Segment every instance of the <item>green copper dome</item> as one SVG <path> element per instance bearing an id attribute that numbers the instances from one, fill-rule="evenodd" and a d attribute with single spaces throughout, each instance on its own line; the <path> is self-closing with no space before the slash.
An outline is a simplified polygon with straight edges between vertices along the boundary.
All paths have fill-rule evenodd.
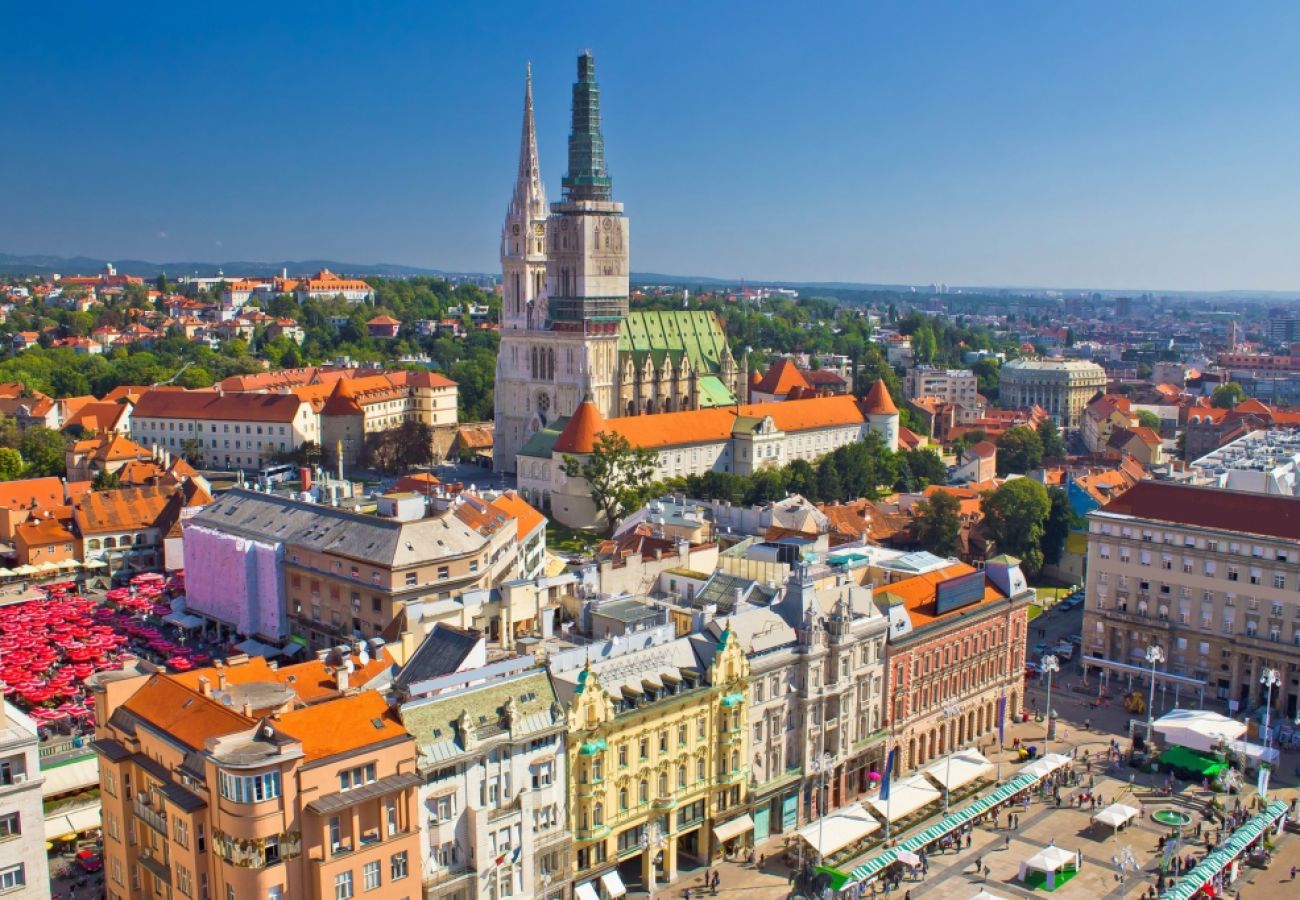
<path id="1" fill-rule="evenodd" d="M 594 58 L 588 50 L 578 57 L 578 81 L 573 85 L 572 122 L 568 148 L 568 172 L 562 180 L 565 201 L 610 201 L 612 194 L 612 181 L 605 169 L 604 147 L 600 124 L 599 86 L 596 82 Z"/>

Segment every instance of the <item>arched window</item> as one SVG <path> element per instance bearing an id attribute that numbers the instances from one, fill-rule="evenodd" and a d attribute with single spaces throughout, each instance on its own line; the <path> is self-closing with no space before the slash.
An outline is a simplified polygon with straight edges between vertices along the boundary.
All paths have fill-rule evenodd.
<path id="1" fill-rule="evenodd" d="M 648 780 L 642 779 L 639 783 L 639 791 L 638 795 L 640 804 L 648 802 Z"/>
<path id="2" fill-rule="evenodd" d="M 733 751 L 731 765 L 732 771 L 738 771 L 740 768 L 740 760 L 738 751 Z"/>
<path id="3" fill-rule="evenodd" d="M 706 765 L 705 761 L 702 757 L 697 760 L 697 782 L 706 779 Z"/>
<path id="4" fill-rule="evenodd" d="M 112 537 L 104 538 L 104 549 L 115 549 L 117 545 L 116 539 Z"/>
<path id="5" fill-rule="evenodd" d="M 626 788 L 619 788 L 619 808 L 624 811 L 628 809 L 628 792 Z"/>
<path id="6" fill-rule="evenodd" d="M 603 825 L 603 804 L 600 802 L 596 802 L 593 808 L 593 825 L 598 828 Z"/>
<path id="7" fill-rule="evenodd" d="M 687 768 L 683 765 L 678 767 L 678 784 L 679 788 L 685 788 L 687 781 Z"/>
<path id="8" fill-rule="evenodd" d="M 666 773 L 660 773 L 658 781 L 659 795 L 661 797 L 667 797 L 669 793 L 668 790 L 668 778 Z"/>
<path id="9" fill-rule="evenodd" d="M 93 550 L 100 550 L 102 545 L 100 539 L 91 539 L 88 543 L 88 549 Z"/>

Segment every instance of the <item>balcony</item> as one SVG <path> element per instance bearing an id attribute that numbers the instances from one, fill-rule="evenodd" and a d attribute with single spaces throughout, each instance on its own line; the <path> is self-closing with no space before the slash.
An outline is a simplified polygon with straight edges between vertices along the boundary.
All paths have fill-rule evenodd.
<path id="1" fill-rule="evenodd" d="M 447 868 L 439 869 L 431 874 L 425 875 L 422 881 L 422 885 L 426 889 L 442 886 L 465 878 L 474 874 L 475 870 L 473 866 L 468 864 L 461 864 Z"/>
<path id="2" fill-rule="evenodd" d="M 144 794 L 137 794 L 132 804 L 134 813 L 137 818 L 144 822 L 165 838 L 168 838 L 167 819 L 166 813 L 153 809 L 146 800 Z"/>
<path id="3" fill-rule="evenodd" d="M 522 793 L 511 800 L 503 803 L 496 807 L 488 809 L 487 818 L 490 823 L 520 811 Z"/>
<path id="4" fill-rule="evenodd" d="M 674 805 L 675 801 L 671 795 L 665 796 L 657 796 L 653 801 L 654 808 L 659 809 L 666 809 L 670 808 Z"/>

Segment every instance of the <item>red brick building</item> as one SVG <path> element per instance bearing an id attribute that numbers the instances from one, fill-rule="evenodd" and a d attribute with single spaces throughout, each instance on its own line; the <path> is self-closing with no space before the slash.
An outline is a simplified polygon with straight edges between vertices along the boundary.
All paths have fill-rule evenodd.
<path id="1" fill-rule="evenodd" d="M 890 618 L 886 697 L 890 698 L 886 712 L 897 772 L 911 771 L 958 748 L 996 734 L 1002 702 L 1008 722 L 1022 710 L 1028 606 L 1035 596 L 1014 558 L 1001 556 L 988 561 L 983 572 L 959 562 L 927 574 L 892 583 L 883 594 Z"/>

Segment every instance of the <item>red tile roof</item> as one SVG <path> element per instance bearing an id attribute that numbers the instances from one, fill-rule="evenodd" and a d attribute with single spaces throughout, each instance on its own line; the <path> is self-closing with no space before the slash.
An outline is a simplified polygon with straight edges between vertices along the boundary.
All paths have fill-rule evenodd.
<path id="1" fill-rule="evenodd" d="M 302 400 L 294 394 L 220 393 L 213 391 L 160 391 L 151 389 L 140 397 L 133 416 L 143 419 L 158 418 L 164 419 L 246 421 L 292 423 L 298 415 Z"/>
<path id="2" fill-rule="evenodd" d="M 866 413 L 881 415 L 898 415 L 899 411 L 892 399 L 883 379 L 879 379 L 872 387 L 863 401 L 863 407 Z"/>
<path id="3" fill-rule="evenodd" d="M 517 525 L 516 532 L 521 539 L 529 535 L 539 526 L 543 526 L 546 521 L 545 517 L 514 491 L 506 491 L 492 501 L 490 505 L 507 516 L 516 519 Z"/>
<path id="4" fill-rule="evenodd" d="M 61 506 L 64 502 L 64 486 L 58 477 L 43 477 L 5 482 L 0 482 L 0 507 L 16 510 L 43 509 Z"/>
<path id="5" fill-rule="evenodd" d="M 359 750 L 368 746 L 391 741 L 410 740 L 400 719 L 389 707 L 384 697 L 376 691 L 366 691 L 282 714 L 278 723 L 281 731 L 301 741 L 305 760 L 310 762 Z"/>
<path id="6" fill-rule="evenodd" d="M 753 388 L 758 392 L 780 396 L 788 395 L 794 388 L 811 389 L 811 384 L 795 364 L 793 360 L 784 356 L 773 364 Z"/>
<path id="7" fill-rule="evenodd" d="M 1234 491 L 1149 480 L 1138 482 L 1102 508 L 1104 512 L 1178 524 L 1290 540 L 1300 540 L 1300 498 Z"/>
<path id="8" fill-rule="evenodd" d="M 592 400 L 586 399 L 579 406 L 564 428 L 554 445 L 554 452 L 587 454 L 593 452 L 596 436 L 606 429 L 606 423 Z"/>

